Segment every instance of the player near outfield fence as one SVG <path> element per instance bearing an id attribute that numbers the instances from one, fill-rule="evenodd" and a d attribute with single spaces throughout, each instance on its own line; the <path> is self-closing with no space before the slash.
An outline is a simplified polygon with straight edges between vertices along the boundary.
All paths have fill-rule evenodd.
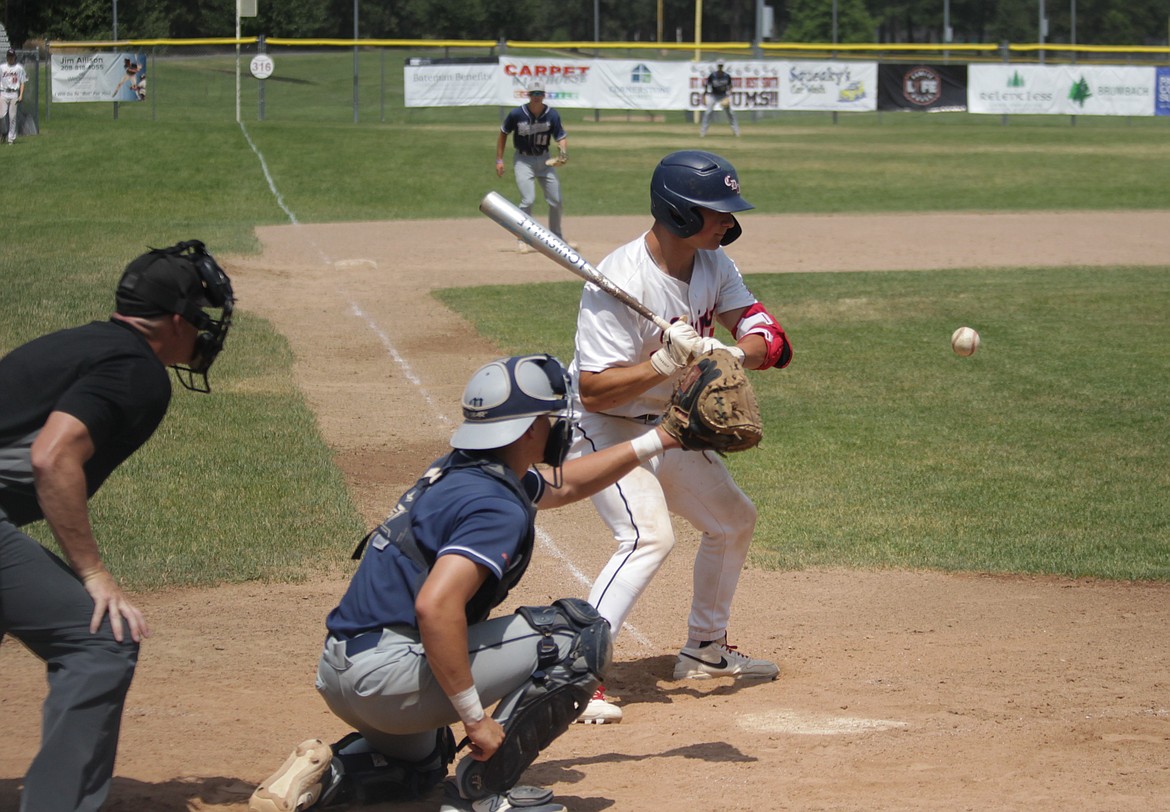
<path id="1" fill-rule="evenodd" d="M 711 116 L 717 107 L 724 110 L 727 114 L 732 131 L 738 137 L 740 133 L 738 122 L 732 104 L 732 78 L 724 69 L 724 62 L 718 62 L 716 70 L 707 76 L 704 82 L 704 93 L 706 101 L 706 106 L 702 116 L 700 128 L 700 137 L 705 137 L 709 128 Z"/>
<path id="2" fill-rule="evenodd" d="M 571 372 L 583 411 L 570 460 L 583 458 L 636 436 L 658 423 L 682 370 L 669 351 L 669 344 L 691 344 L 697 353 L 723 345 L 713 335 L 718 322 L 736 339 L 732 350 L 748 369 L 783 368 L 793 353 L 780 323 L 748 290 L 737 267 L 723 249 L 742 234 L 734 213 L 754 207 L 741 196 L 738 175 L 729 161 L 708 152 L 683 151 L 666 155 L 654 170 L 649 189 L 653 223 L 649 231 L 611 253 L 598 266 L 599 271 L 672 325 L 664 343 L 664 332 L 593 284 L 586 284 L 581 297 Z M 774 679 L 780 671 L 775 663 L 747 656 L 727 642 L 733 597 L 755 528 L 756 510 L 715 453 L 677 449 L 640 465 L 592 500 L 614 536 L 618 547 L 591 587 L 589 601 L 610 624 L 615 635 L 673 547 L 672 512 L 690 521 L 702 534 L 695 562 L 687 641 L 676 658 L 673 674 L 676 679 L 723 676 Z M 598 694 L 581 721 L 617 721 L 621 710 Z"/>

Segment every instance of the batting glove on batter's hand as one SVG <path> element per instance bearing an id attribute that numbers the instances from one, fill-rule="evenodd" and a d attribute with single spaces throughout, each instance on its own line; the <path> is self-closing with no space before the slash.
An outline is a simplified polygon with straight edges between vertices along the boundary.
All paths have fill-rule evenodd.
<path id="1" fill-rule="evenodd" d="M 733 345 L 729 346 L 724 344 L 714 337 L 701 338 L 700 346 L 696 352 L 696 356 L 701 355 L 717 350 L 724 350 L 732 354 L 742 366 L 746 356 L 744 350 L 737 346 Z"/>
<path id="2" fill-rule="evenodd" d="M 650 360 L 652 366 L 658 374 L 668 377 L 673 375 L 688 364 L 699 352 L 703 339 L 689 323 L 680 319 L 664 331 L 662 337 L 663 347 L 651 355 Z"/>

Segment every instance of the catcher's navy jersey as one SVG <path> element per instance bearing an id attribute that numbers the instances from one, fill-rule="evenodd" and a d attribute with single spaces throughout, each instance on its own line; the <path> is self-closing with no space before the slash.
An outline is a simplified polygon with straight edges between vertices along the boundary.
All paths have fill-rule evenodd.
<path id="1" fill-rule="evenodd" d="M 501 131 L 506 134 L 513 133 L 513 146 L 520 153 L 526 155 L 540 155 L 548 152 L 550 143 L 563 140 L 566 136 L 559 113 L 551 107 L 546 107 L 539 116 L 534 116 L 526 104 L 511 110 L 501 126 Z"/>
<path id="2" fill-rule="evenodd" d="M 506 485 L 476 467 L 453 469 L 427 489 L 410 508 L 411 529 L 420 550 L 437 558 L 449 554 L 461 555 L 490 570 L 489 580 L 499 580 L 518 560 L 517 552 L 532 530 L 529 511 Z M 326 626 L 331 634 L 342 639 L 385 627 L 418 627 L 415 606 L 423 570 L 392 544 L 378 549 L 371 543 L 338 606 L 328 615 Z M 534 504 L 543 493 L 544 479 L 534 470 L 529 470 L 519 484 Z"/>

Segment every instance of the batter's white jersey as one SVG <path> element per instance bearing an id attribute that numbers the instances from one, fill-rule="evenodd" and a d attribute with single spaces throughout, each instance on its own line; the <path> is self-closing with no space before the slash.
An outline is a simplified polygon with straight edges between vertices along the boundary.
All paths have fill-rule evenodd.
<path id="1" fill-rule="evenodd" d="M 757 300 L 748 290 L 736 265 L 721 248 L 714 251 L 701 250 L 696 253 L 690 284 L 675 279 L 661 270 L 651 256 L 644 235 L 615 250 L 598 265 L 598 271 L 669 322 L 685 316 L 701 336 L 713 336 L 717 314 L 750 306 Z M 569 372 L 576 382 L 581 372 L 600 372 L 611 367 L 633 366 L 648 359 L 662 345 L 660 328 L 591 283 L 587 283 L 583 291 L 577 326 L 574 358 Z M 630 417 L 662 413 L 669 400 L 675 381 L 667 379 L 631 401 L 609 410 L 609 414 Z"/>

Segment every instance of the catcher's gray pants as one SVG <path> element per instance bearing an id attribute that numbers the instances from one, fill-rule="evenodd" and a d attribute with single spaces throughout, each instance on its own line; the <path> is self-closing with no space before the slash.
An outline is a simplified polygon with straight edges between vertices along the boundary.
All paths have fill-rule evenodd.
<path id="1" fill-rule="evenodd" d="M 705 136 L 708 130 L 711 116 L 716 107 L 727 97 L 718 97 L 711 94 L 701 120 L 700 132 L 700 136 Z M 739 136 L 739 125 L 733 109 L 729 101 L 725 110 L 729 118 L 731 127 L 735 135 Z"/>
<path id="2" fill-rule="evenodd" d="M 46 663 L 49 689 L 43 708 L 41 747 L 25 776 L 20 808 L 22 812 L 96 812 L 107 798 L 112 777 L 124 703 L 136 666 L 139 648 L 131 639 L 119 644 L 113 637 L 108 615 L 95 635 L 88 630 L 95 604 L 75 574 L 62 560 L 14 526 L 0 510 L 0 637 L 10 633 Z"/>
<path id="3" fill-rule="evenodd" d="M 554 167 L 547 166 L 545 162 L 549 157 L 547 153 L 539 156 L 524 155 L 516 151 L 514 155 L 514 167 L 515 179 L 521 196 L 520 209 L 531 217 L 536 195 L 535 185 L 539 183 L 549 208 L 549 230 L 563 239 L 562 226 L 562 215 L 563 209 L 559 179 Z"/>
<path id="4" fill-rule="evenodd" d="M 333 713 L 362 734 L 369 744 L 387 757 L 409 761 L 422 761 L 434 751 L 437 729 L 459 721 L 458 715 L 432 673 L 416 629 L 384 629 L 376 646 L 351 656 L 346 653 L 346 642 L 328 637 L 318 665 L 316 687 Z M 530 680 L 538 665 L 537 646 L 540 636 L 522 616 L 516 614 L 494 618 L 468 628 L 471 672 L 485 709 Z M 563 659 L 575 637 L 575 633 L 556 632 L 553 636 Z"/>

